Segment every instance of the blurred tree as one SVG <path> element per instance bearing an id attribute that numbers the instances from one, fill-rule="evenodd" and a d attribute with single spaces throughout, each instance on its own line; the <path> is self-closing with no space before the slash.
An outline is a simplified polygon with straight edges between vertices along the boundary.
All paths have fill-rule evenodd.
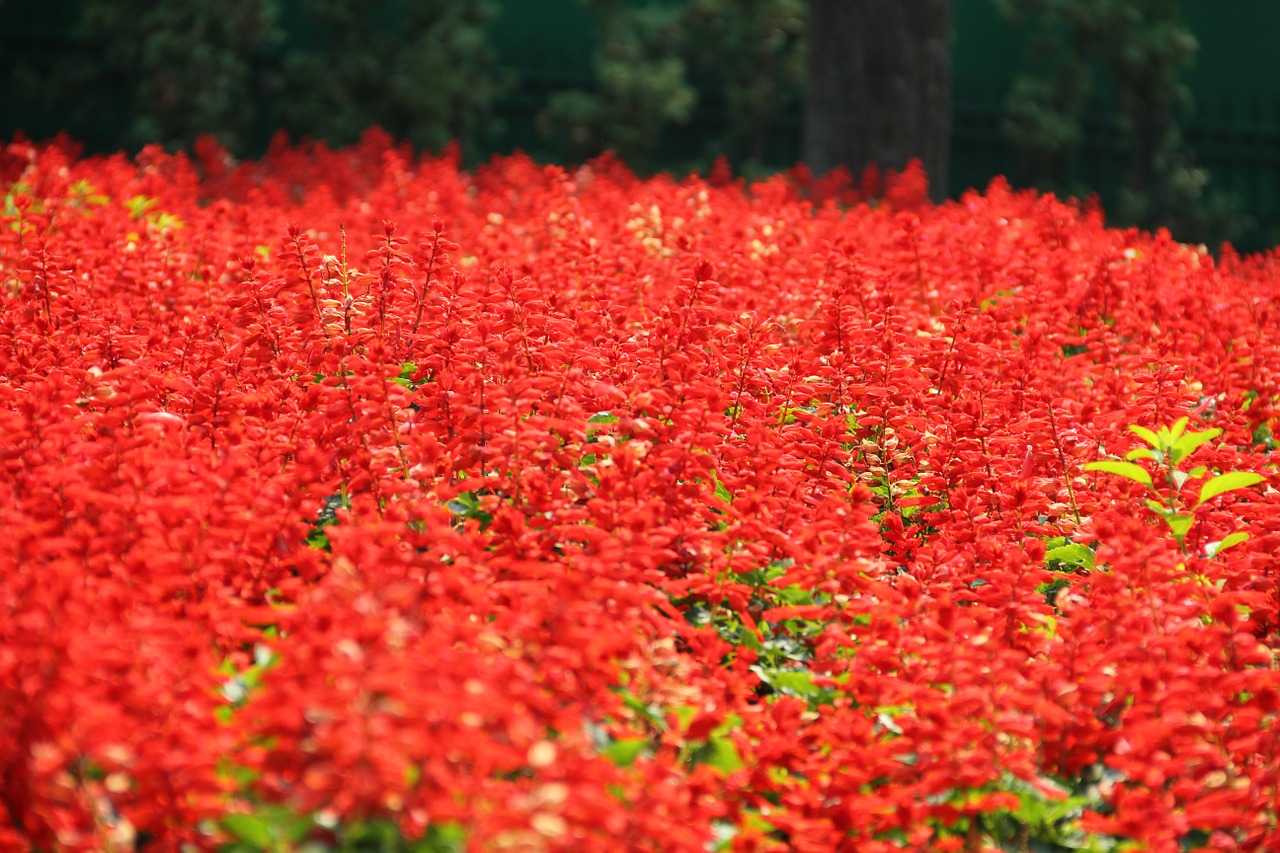
<path id="1" fill-rule="evenodd" d="M 804 120 L 803 158 L 816 174 L 844 164 L 856 174 L 867 164 L 901 170 L 912 157 L 922 160 L 935 199 L 947 195 L 951 123 L 951 0 L 809 0 L 807 32 L 807 75 Z"/>
<path id="2" fill-rule="evenodd" d="M 540 117 L 540 129 L 561 159 L 581 160 L 611 149 L 632 166 L 645 170 L 659 164 L 704 168 L 723 154 L 748 171 L 762 166 L 769 160 L 768 142 L 798 100 L 803 80 L 804 0 L 684 0 L 638 4 L 620 0 L 580 0 L 595 16 L 600 44 L 595 54 L 596 85 L 554 94 Z M 699 150 L 672 151 L 663 147 L 668 128 L 694 126 L 684 137 L 699 140 Z"/>
<path id="3" fill-rule="evenodd" d="M 423 148 L 439 148 L 456 138 L 473 151 L 495 124 L 494 104 L 504 84 L 496 72 L 487 27 L 498 6 L 490 0 L 460 3 L 449 0 L 295 0 L 286 21 L 280 22 L 281 0 L 80 0 L 74 27 L 76 46 L 44 75 L 34 63 L 17 64 L 5 75 L 27 104 L 57 104 L 67 127 L 88 128 L 98 147 L 134 149 L 151 142 L 180 149 L 207 132 L 237 154 L 251 153 L 279 129 L 341 145 L 355 141 L 367 127 L 376 125 Z"/>
<path id="4" fill-rule="evenodd" d="M 126 91 L 132 117 L 120 142 L 130 147 L 155 142 L 176 146 L 189 144 L 202 133 L 214 132 L 225 145 L 236 146 L 254 131 L 254 56 L 279 38 L 273 0 L 225 0 L 216 4 L 186 0 L 84 0 L 74 30 L 77 40 L 93 49 L 71 54 L 47 82 L 53 97 L 92 117 L 96 105 L 85 103 L 80 94 L 108 80 Z"/>
<path id="5" fill-rule="evenodd" d="M 696 94 L 687 79 L 686 65 L 679 52 L 684 7 L 661 4 L 633 6 L 621 0 L 582 0 L 596 17 L 600 41 L 595 55 L 596 81 L 595 89 L 572 89 L 553 94 L 538 122 L 544 135 L 552 138 L 561 154 L 577 161 L 611 149 L 634 168 L 649 167 L 666 125 L 687 123 L 696 103 Z"/>
<path id="6" fill-rule="evenodd" d="M 1005 131 L 1020 153 L 1021 180 L 1044 189 L 1083 195 L 1089 188 L 1072 185 L 1068 180 L 1069 166 L 1079 154 L 1087 136 L 1083 121 L 1087 112 L 1119 115 L 1111 129 L 1127 159 L 1126 175 L 1111 211 L 1117 223 L 1169 228 L 1185 240 L 1213 242 L 1234 237 L 1246 224 L 1227 195 L 1209 190 L 1209 177 L 1183 139 L 1179 118 L 1193 108 L 1192 97 L 1178 78 L 1194 61 L 1198 45 L 1183 19 L 1176 0 L 996 0 L 1007 18 L 1031 29 L 1035 63 L 1032 71 L 1017 75 L 1006 99 Z"/>
<path id="7" fill-rule="evenodd" d="M 469 151 L 494 128 L 494 104 L 506 82 L 491 70 L 494 59 L 486 28 L 498 7 L 489 1 L 422 0 L 370 2 L 366 0 L 303 0 L 302 7 L 311 32 L 288 47 L 271 87 L 277 125 L 298 134 L 322 138 L 337 145 L 352 142 L 368 127 L 375 125 L 420 147 L 437 149 L 456 139 Z"/>
<path id="8" fill-rule="evenodd" d="M 725 109 L 726 121 L 706 154 L 710 159 L 725 154 L 750 169 L 763 167 L 770 160 L 769 139 L 783 117 L 798 113 L 804 82 L 804 40 L 806 0 L 691 0 L 687 16 L 690 45 L 686 50 L 692 70 L 710 76 Z"/>

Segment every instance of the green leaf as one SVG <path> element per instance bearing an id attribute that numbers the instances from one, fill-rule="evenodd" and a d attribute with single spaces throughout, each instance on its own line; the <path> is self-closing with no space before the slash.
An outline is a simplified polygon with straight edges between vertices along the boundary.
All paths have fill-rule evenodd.
<path id="1" fill-rule="evenodd" d="M 1206 556 L 1213 558 L 1228 548 L 1245 541 L 1249 539 L 1249 535 L 1247 532 L 1237 531 L 1223 538 L 1221 541 L 1209 543 L 1206 547 Z"/>
<path id="2" fill-rule="evenodd" d="M 1132 461 L 1139 459 L 1149 459 L 1158 464 L 1163 461 L 1163 454 L 1157 450 L 1141 447 L 1136 447 L 1128 452 L 1125 456 L 1125 460 Z"/>
<path id="3" fill-rule="evenodd" d="M 1201 489 L 1197 503 L 1197 507 L 1214 497 L 1229 491 L 1245 488 L 1264 481 L 1265 477 L 1254 472 L 1233 471 L 1215 477 L 1205 482 Z"/>
<path id="4" fill-rule="evenodd" d="M 608 411 L 601 411 L 587 419 L 587 424 L 606 424 L 615 422 L 619 419 Z"/>
<path id="5" fill-rule="evenodd" d="M 686 731 L 691 723 L 698 715 L 698 710 L 695 706 L 689 705 L 684 705 L 674 709 L 678 724 L 679 731 Z"/>
<path id="6" fill-rule="evenodd" d="M 1145 427 L 1138 425 L 1131 425 L 1127 428 L 1136 434 L 1149 444 L 1153 448 L 1159 448 L 1162 443 L 1156 433 Z"/>
<path id="7" fill-rule="evenodd" d="M 1080 566 L 1092 571 L 1095 567 L 1095 561 L 1094 552 L 1084 544 L 1078 543 L 1072 543 L 1049 549 L 1045 555 L 1046 563 L 1055 561 L 1064 564 Z"/>
<path id="8" fill-rule="evenodd" d="M 163 231 L 180 229 L 185 227 L 185 223 L 179 218 L 169 213 L 153 214 L 147 218 L 158 230 Z"/>
<path id="9" fill-rule="evenodd" d="M 758 652 L 762 651 L 764 647 L 758 635 L 746 625 L 741 625 L 738 637 L 738 643 Z"/>
<path id="10" fill-rule="evenodd" d="M 471 491 L 461 493 L 446 502 L 446 507 L 456 518 L 455 526 L 459 526 L 467 520 L 474 519 L 478 521 L 480 530 L 484 531 L 493 520 L 493 516 L 482 508 L 480 498 L 482 493 Z"/>
<path id="11" fill-rule="evenodd" d="M 273 841 L 273 836 L 269 825 L 257 815 L 233 814 L 225 817 L 222 822 L 224 827 L 239 840 L 259 848 L 269 848 Z"/>
<path id="12" fill-rule="evenodd" d="M 782 693 L 800 698 L 807 699 L 817 697 L 823 690 L 814 684 L 810 673 L 802 670 L 772 670 L 760 672 L 762 679 Z"/>
<path id="13" fill-rule="evenodd" d="M 1172 476 L 1174 484 L 1177 489 L 1181 489 L 1188 480 L 1200 478 L 1204 476 L 1207 470 L 1204 466 L 1199 466 L 1188 471 L 1177 470 L 1173 471 Z"/>
<path id="14" fill-rule="evenodd" d="M 745 766 L 734 744 L 726 738 L 711 738 L 699 752 L 698 757 L 700 763 L 704 763 L 726 774 L 733 772 Z"/>
<path id="15" fill-rule="evenodd" d="M 419 381 L 415 382 L 413 378 L 418 370 L 418 364 L 411 362 L 406 362 L 401 365 L 401 373 L 396 377 L 391 380 L 411 390 L 416 390 L 423 382 Z"/>
<path id="16" fill-rule="evenodd" d="M 623 697 L 624 706 L 634 712 L 638 717 L 662 731 L 666 731 L 667 725 L 664 713 L 658 705 L 645 703 L 625 689 L 618 689 L 619 695 Z"/>
<path id="17" fill-rule="evenodd" d="M 601 750 L 601 755 L 618 767 L 629 767 L 642 754 L 649 744 L 648 738 L 627 738 L 614 741 Z"/>
<path id="18" fill-rule="evenodd" d="M 1170 457 L 1172 464 L 1177 465 L 1201 446 L 1221 434 L 1221 429 L 1215 428 L 1200 432 L 1188 433 L 1175 440 L 1170 449 Z"/>
<path id="19" fill-rule="evenodd" d="M 413 853 L 461 853 L 466 847 L 466 831 L 461 825 L 453 822 L 433 823 L 424 838 L 409 842 L 409 850 Z"/>
<path id="20" fill-rule="evenodd" d="M 713 471 L 713 481 L 715 484 L 714 496 L 727 504 L 733 504 L 733 495 L 719 479 L 717 475 Z"/>
<path id="21" fill-rule="evenodd" d="M 129 212 L 132 219 L 139 220 L 157 204 L 156 200 L 142 195 L 136 195 L 122 203 Z"/>
<path id="22" fill-rule="evenodd" d="M 1189 514 L 1172 513 L 1165 515 L 1165 520 L 1176 540 L 1181 543 L 1188 532 L 1194 520 L 1194 516 Z"/>
<path id="23" fill-rule="evenodd" d="M 1151 488 L 1153 486 L 1151 477 L 1147 470 L 1134 463 L 1115 460 L 1103 460 L 1088 463 L 1084 466 L 1085 470 L 1098 471 L 1109 473 L 1129 479 Z"/>
<path id="24" fill-rule="evenodd" d="M 331 542 L 327 534 L 322 531 L 322 529 L 318 528 L 311 531 L 305 540 L 305 544 L 309 547 L 322 550 L 331 548 Z"/>

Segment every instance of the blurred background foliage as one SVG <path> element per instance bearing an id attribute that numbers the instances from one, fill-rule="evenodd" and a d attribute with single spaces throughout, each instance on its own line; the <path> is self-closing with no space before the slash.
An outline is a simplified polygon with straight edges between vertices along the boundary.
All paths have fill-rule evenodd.
<path id="1" fill-rule="evenodd" d="M 127 123 L 122 123 L 122 144 L 131 148 L 159 139 L 172 146 L 191 144 L 205 128 L 214 127 L 231 146 L 244 143 L 252 130 L 252 113 L 243 107 L 251 102 L 254 79 L 254 57 L 279 37 L 274 6 L 263 0 L 225 0 L 217 4 L 140 2 L 136 0 L 89 0 L 83 4 L 72 33 L 79 42 L 97 42 L 103 48 L 99 53 L 81 52 L 46 78 L 51 96 L 91 115 L 94 121 L 111 121 L 110 116 L 92 114 L 110 106 L 98 100 L 75 98 L 74 93 L 88 91 L 95 80 L 128 77 L 135 82 L 128 88 Z"/>
<path id="2" fill-rule="evenodd" d="M 0 135 L 23 131 L 40 138 L 62 129 L 94 151 L 135 150 L 147 142 L 186 148 L 201 134 L 212 134 L 237 157 L 258 156 L 276 131 L 344 145 L 374 124 L 421 148 L 437 149 L 456 139 L 468 163 L 518 147 L 543 160 L 574 163 L 611 149 L 638 171 L 707 169 L 721 155 L 746 177 L 790 167 L 799 157 L 807 0 L 286 0 L 56 0 L 41 4 L 0 0 Z M 956 24 L 952 193 L 1005 173 L 1018 185 L 1077 195 L 1099 194 L 1113 223 L 1168 227 L 1184 241 L 1233 240 L 1250 249 L 1274 244 L 1280 199 L 1280 162 L 1275 161 L 1280 99 L 1254 101 L 1253 117 L 1222 116 L 1236 131 L 1197 119 L 1186 78 L 1194 69 L 1200 43 L 1183 14 L 1197 3 L 1172 0 L 953 0 Z M 1231 193 L 1219 186 L 1199 151 L 1213 151 L 1231 168 Z"/>
<path id="3" fill-rule="evenodd" d="M 1184 138 L 1181 125 L 1194 111 L 1194 100 L 1182 77 L 1194 64 L 1199 45 L 1173 0 L 996 0 L 1007 19 L 1031 32 L 1029 58 L 1034 68 L 1016 74 L 1005 100 L 1004 130 L 1020 156 L 1015 180 L 1060 193 L 1078 195 L 1089 192 L 1089 187 L 1065 179 L 1068 163 L 1079 157 L 1086 132 L 1083 118 L 1100 105 L 1112 122 L 1111 135 L 1120 144 L 1118 153 L 1126 162 L 1125 176 L 1109 212 L 1116 221 L 1152 228 L 1166 226 L 1192 242 L 1239 237 L 1250 225 L 1228 195 L 1210 187 L 1210 176 Z"/>
<path id="4" fill-rule="evenodd" d="M 42 69 L 39 56 L 10 70 L 21 92 L 40 105 L 59 104 L 67 129 L 89 128 L 93 147 L 135 149 L 147 143 L 186 148 L 201 134 L 211 134 L 232 151 L 243 154 L 259 152 L 276 129 L 340 144 L 352 142 L 372 124 L 422 148 L 439 148 L 454 139 L 473 147 L 494 130 L 494 105 L 504 86 L 487 28 L 497 11 L 491 2 L 326 0 L 79 0 L 76 7 L 65 56 Z"/>
<path id="5" fill-rule="evenodd" d="M 268 106 L 277 113 L 272 125 L 339 144 L 353 142 L 364 128 L 374 124 L 420 148 L 438 149 L 456 139 L 466 148 L 475 148 L 499 129 L 494 107 L 506 84 L 506 75 L 493 69 L 497 59 L 487 29 L 498 10 L 494 3 L 477 0 L 414 0 L 408 3 L 341 0 L 300 0 L 298 20 L 307 27 L 285 42 L 276 68 L 266 75 Z"/>
<path id="6" fill-rule="evenodd" d="M 666 3 L 635 7 L 618 0 L 582 0 L 595 17 L 599 41 L 593 55 L 594 87 L 567 89 L 551 95 L 539 120 L 539 129 L 546 138 L 559 140 L 569 159 L 579 160 L 599 154 L 609 147 L 625 161 L 640 168 L 653 167 L 651 160 L 666 125 L 686 125 L 697 103 L 697 94 L 689 81 L 684 53 L 677 48 L 683 40 L 684 8 Z"/>
<path id="7" fill-rule="evenodd" d="M 539 125 L 547 139 L 563 140 L 572 159 L 582 159 L 611 149 L 627 162 L 646 169 L 682 155 L 694 169 L 723 155 L 749 173 L 770 167 L 770 137 L 798 113 L 803 85 L 805 0 L 690 0 L 683 2 L 638 4 L 614 0 L 581 0 L 597 21 L 598 45 L 594 54 L 595 86 L 552 94 Z M 700 108 L 703 122 L 695 144 L 667 150 L 655 162 L 664 138 L 673 128 L 687 128 Z M 712 131 L 704 126 L 709 119 L 719 125 Z"/>

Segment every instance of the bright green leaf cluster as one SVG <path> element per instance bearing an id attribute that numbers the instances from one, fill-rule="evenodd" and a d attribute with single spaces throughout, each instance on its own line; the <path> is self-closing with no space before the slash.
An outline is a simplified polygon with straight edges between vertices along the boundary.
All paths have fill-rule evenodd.
<path id="1" fill-rule="evenodd" d="M 483 488 L 477 491 L 469 491 L 461 493 L 446 503 L 448 510 L 455 516 L 455 527 L 462 528 L 468 520 L 476 520 L 481 531 L 485 531 L 493 520 L 493 515 L 486 511 L 483 507 L 480 499 L 492 492 Z"/>
<path id="2" fill-rule="evenodd" d="M 449 822 L 433 823 L 421 838 L 406 838 L 398 827 L 389 820 L 360 821 L 334 826 L 321 816 L 301 814 L 284 805 L 261 804 L 251 813 L 230 814 L 221 821 L 221 829 L 234 840 L 217 847 L 220 853 L 294 853 L 305 850 L 315 853 L 362 853 L 366 851 L 383 851 L 387 853 L 458 853 L 466 847 L 466 832 L 459 824 Z"/>
<path id="3" fill-rule="evenodd" d="M 1256 472 L 1232 471 L 1213 475 L 1202 484 L 1196 501 L 1189 507 L 1181 496 L 1181 490 L 1189 480 L 1205 478 L 1209 472 L 1205 465 L 1184 470 L 1180 465 L 1200 448 L 1220 435 L 1222 430 L 1216 428 L 1192 432 L 1185 431 L 1189 419 L 1184 416 L 1171 425 L 1154 431 L 1139 425 L 1132 425 L 1128 428 L 1146 443 L 1127 452 L 1124 460 L 1101 460 L 1086 464 L 1085 470 L 1100 471 L 1128 479 L 1147 487 L 1151 496 L 1145 502 L 1150 510 L 1165 521 L 1176 541 L 1182 547 L 1195 519 L 1195 511 L 1214 497 L 1263 482 L 1265 478 Z M 1217 542 L 1209 543 L 1205 550 L 1206 556 L 1213 557 L 1227 548 L 1246 540 L 1249 534 L 1238 530 Z M 1155 475 L 1145 467 L 1134 460 L 1147 460 L 1155 466 Z"/>

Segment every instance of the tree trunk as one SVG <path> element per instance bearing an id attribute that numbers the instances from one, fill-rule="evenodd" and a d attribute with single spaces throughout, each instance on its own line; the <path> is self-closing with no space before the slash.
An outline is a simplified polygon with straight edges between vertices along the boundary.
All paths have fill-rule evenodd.
<path id="1" fill-rule="evenodd" d="M 819 174 L 841 164 L 849 167 L 856 177 L 868 163 L 901 170 L 910 159 L 919 158 L 925 167 L 934 199 L 945 197 L 948 191 L 951 118 L 951 0 L 810 0 L 808 9 L 806 98 L 804 122 L 804 157 L 811 169 Z"/>

